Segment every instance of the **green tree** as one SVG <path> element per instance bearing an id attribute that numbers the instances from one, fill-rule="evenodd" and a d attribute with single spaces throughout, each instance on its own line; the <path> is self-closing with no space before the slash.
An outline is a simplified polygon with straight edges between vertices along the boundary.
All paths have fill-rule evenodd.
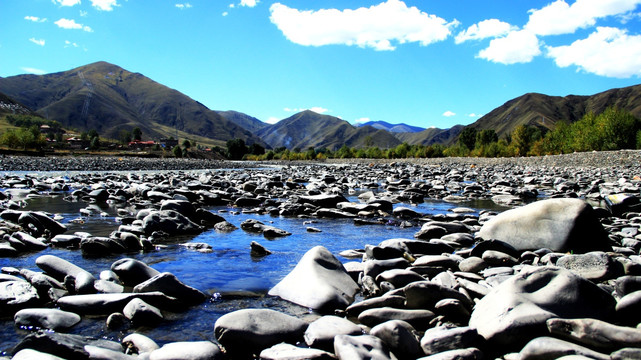
<path id="1" fill-rule="evenodd" d="M 510 146 L 512 147 L 515 156 L 526 156 L 530 150 L 530 148 L 534 142 L 541 138 L 541 131 L 537 128 L 532 126 L 522 125 L 518 125 L 512 133 Z"/>
<path id="2" fill-rule="evenodd" d="M 343 145 L 337 152 L 336 156 L 339 158 L 352 158 L 353 156 L 352 149 L 347 146 L 348 145 Z"/>
<path id="3" fill-rule="evenodd" d="M 97 150 L 99 149 L 101 144 L 100 145 L 100 140 L 98 136 L 94 136 L 96 137 L 92 137 L 90 143 L 90 149 L 93 150 Z"/>
<path id="4" fill-rule="evenodd" d="M 132 135 L 134 140 L 141 141 L 142 139 L 142 131 L 139 127 L 135 127 L 132 131 Z"/>
<path id="5" fill-rule="evenodd" d="M 173 156 L 177 158 L 182 158 L 183 156 L 183 152 L 181 147 L 177 145 L 172 149 Z"/>
<path id="6" fill-rule="evenodd" d="M 477 138 L 477 130 L 473 128 L 469 127 L 467 127 L 463 129 L 459 135 L 458 142 L 466 146 L 468 150 L 471 150 L 475 148 L 475 146 Z"/>
<path id="7" fill-rule="evenodd" d="M 187 149 L 191 148 L 192 144 L 191 144 L 190 140 L 186 139 L 184 139 L 182 143 L 182 147 L 185 149 Z"/>
<path id="8" fill-rule="evenodd" d="M 314 148 L 313 147 L 309 147 L 307 151 L 305 153 L 305 159 L 310 160 L 314 160 L 316 157 L 316 152 Z"/>
<path id="9" fill-rule="evenodd" d="M 125 145 L 132 141 L 132 133 L 128 131 L 123 129 L 119 131 L 119 140 L 121 144 Z"/>
<path id="10" fill-rule="evenodd" d="M 234 160 L 241 160 L 244 155 L 248 153 L 248 150 L 243 139 L 233 139 L 227 141 L 226 146 L 227 144 L 227 150 L 228 158 Z"/>
<path id="11" fill-rule="evenodd" d="M 93 129 L 91 129 L 87 134 L 89 140 L 90 140 L 96 137 L 99 137 L 97 130 Z"/>
<path id="12" fill-rule="evenodd" d="M 249 151 L 250 153 L 254 155 L 261 155 L 265 154 L 265 147 L 257 143 L 254 143 L 250 146 Z"/>
<path id="13" fill-rule="evenodd" d="M 476 138 L 476 146 L 481 145 L 488 145 L 494 142 L 498 142 L 498 136 L 495 131 L 496 130 L 490 129 L 485 129 L 478 132 Z"/>

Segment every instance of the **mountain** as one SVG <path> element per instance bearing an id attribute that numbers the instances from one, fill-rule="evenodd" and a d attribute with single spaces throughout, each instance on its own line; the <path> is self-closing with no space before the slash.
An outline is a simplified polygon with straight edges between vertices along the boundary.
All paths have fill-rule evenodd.
<path id="1" fill-rule="evenodd" d="M 529 125 L 552 130 L 558 121 L 574 122 L 581 119 L 587 112 L 601 113 L 607 108 L 613 106 L 631 113 L 636 117 L 641 119 L 641 84 L 628 87 L 608 90 L 591 96 L 582 96 L 570 95 L 563 97 L 546 95 L 535 93 L 529 93 L 511 100 L 490 112 L 469 126 L 479 130 L 486 129 L 494 129 L 500 137 L 510 133 L 519 125 Z"/>
<path id="2" fill-rule="evenodd" d="M 13 114 L 26 115 L 37 115 L 29 109 L 23 105 L 17 102 L 8 96 L 0 92 L 0 116 Z"/>
<path id="3" fill-rule="evenodd" d="M 377 146 L 383 148 L 395 147 L 401 142 L 390 133 L 384 130 L 376 129 L 370 126 L 356 128 L 345 121 L 332 116 L 320 114 L 307 110 L 296 114 L 273 125 L 268 126 L 260 130 L 256 134 L 273 148 L 284 147 L 290 149 L 327 148 L 334 151 L 344 145 L 351 147 L 358 147 Z"/>
<path id="4" fill-rule="evenodd" d="M 252 133 L 255 133 L 259 130 L 269 125 L 256 118 L 240 112 L 231 110 L 226 111 L 217 111 L 218 114 L 227 119 L 244 128 L 248 130 Z"/>
<path id="5" fill-rule="evenodd" d="M 101 136 L 117 139 L 121 130 L 131 130 L 135 127 L 141 128 L 144 138 L 158 139 L 164 137 L 190 138 L 204 144 L 211 143 L 223 145 L 226 140 L 242 137 L 247 143 L 262 142 L 248 130 L 225 118 L 196 101 L 181 93 L 156 82 L 138 73 L 133 73 L 107 62 L 98 62 L 64 72 L 42 75 L 20 75 L 0 79 L 0 91 L 49 119 L 58 121 L 65 127 L 83 131 L 96 129 Z"/>
<path id="6" fill-rule="evenodd" d="M 371 126 L 377 129 L 385 130 L 394 133 L 413 133 L 420 132 L 425 130 L 424 128 L 416 127 L 401 123 L 402 124 L 391 124 L 384 121 L 371 121 L 357 125 L 360 127 L 365 126 Z"/>
<path id="7" fill-rule="evenodd" d="M 411 145 L 424 145 L 426 146 L 436 144 L 450 145 L 454 143 L 460 133 L 466 126 L 461 125 L 457 125 L 447 129 L 429 128 L 419 132 L 414 132 L 396 133 L 395 135 L 400 141 L 405 142 Z"/>

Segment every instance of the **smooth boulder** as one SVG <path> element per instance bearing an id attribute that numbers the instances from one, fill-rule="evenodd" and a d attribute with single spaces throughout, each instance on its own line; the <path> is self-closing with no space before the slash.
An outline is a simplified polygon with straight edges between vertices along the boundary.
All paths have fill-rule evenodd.
<path id="1" fill-rule="evenodd" d="M 580 199 L 564 198 L 555 198 L 535 202 L 524 206 L 502 212 L 484 223 L 478 235 L 485 240 L 500 240 L 511 245 L 519 251 L 547 248 L 553 251 L 565 252 L 570 250 L 581 253 L 592 251 L 611 251 L 606 234 L 592 206 Z"/>
<path id="2" fill-rule="evenodd" d="M 214 333 L 217 340 L 229 353 L 235 354 L 239 357 L 259 354 L 262 350 L 283 342 L 294 344 L 303 340 L 303 335 L 307 327 L 306 323 L 295 317 L 271 309 L 242 309 L 224 315 L 217 320 L 214 326 Z"/>
<path id="3" fill-rule="evenodd" d="M 468 324 L 492 344 L 514 350 L 520 345 L 537 336 L 543 336 L 548 333 L 546 321 L 552 318 L 579 318 L 590 317 L 606 321 L 614 317 L 615 299 L 609 294 L 595 284 L 565 269 L 548 266 L 526 269 L 497 286 L 477 303 Z"/>
<path id="4" fill-rule="evenodd" d="M 35 327 L 57 331 L 64 331 L 72 327 L 81 321 L 81 317 L 77 314 L 56 309 L 33 308 L 19 310 L 14 316 L 14 321 L 17 326 L 28 327 Z"/>
<path id="5" fill-rule="evenodd" d="M 336 309 L 344 309 L 354 301 L 354 296 L 361 289 L 347 272 L 341 262 L 325 248 L 321 246 L 316 246 L 307 252 L 292 271 L 269 291 L 268 295 L 277 296 L 294 303 L 323 312 L 330 312 Z"/>

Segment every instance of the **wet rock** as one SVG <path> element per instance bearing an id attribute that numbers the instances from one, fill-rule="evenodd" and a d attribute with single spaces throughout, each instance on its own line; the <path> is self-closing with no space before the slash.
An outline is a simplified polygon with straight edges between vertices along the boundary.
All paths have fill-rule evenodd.
<path id="1" fill-rule="evenodd" d="M 364 311 L 370 309 L 386 307 L 400 308 L 404 308 L 405 302 L 405 297 L 396 295 L 386 295 L 367 299 L 355 303 L 346 308 L 347 313 L 351 316 L 357 316 Z"/>
<path id="2" fill-rule="evenodd" d="M 57 305 L 63 310 L 72 312 L 83 315 L 101 315 L 106 316 L 112 313 L 121 311 L 127 303 L 129 303 L 132 299 L 137 298 L 162 309 L 173 310 L 179 309 L 185 305 L 180 305 L 176 299 L 168 297 L 160 292 L 151 292 L 147 293 L 96 294 L 82 295 L 76 295 L 64 296 L 58 300 Z"/>
<path id="3" fill-rule="evenodd" d="M 312 348 L 302 348 L 290 344 L 282 343 L 273 346 L 260 352 L 259 358 L 263 360 L 329 360 L 336 359 L 332 353 L 318 349 Z"/>
<path id="4" fill-rule="evenodd" d="M 391 354 L 381 339 L 371 335 L 350 336 L 348 335 L 337 335 L 335 339 L 334 348 L 336 356 L 341 360 L 354 359 L 388 360 L 391 359 Z"/>
<path id="5" fill-rule="evenodd" d="M 454 299 L 458 300 L 462 303 L 471 308 L 472 303 L 470 299 L 461 293 L 455 290 L 433 282 L 427 281 L 421 282 L 413 282 L 402 289 L 406 298 L 406 307 L 412 309 L 433 309 L 438 301 L 445 299 Z"/>
<path id="6" fill-rule="evenodd" d="M 608 280 L 622 275 L 623 271 L 622 265 L 607 254 L 603 252 L 589 252 L 591 253 L 572 255 L 566 255 L 557 260 L 556 265 L 560 267 L 565 268 L 589 280 L 597 282 Z"/>
<path id="7" fill-rule="evenodd" d="M 161 348 L 154 350 L 149 354 L 149 360 L 216 360 L 225 358 L 224 354 L 219 347 L 219 346 L 209 341 L 186 341 L 184 342 L 174 342 L 163 345 Z"/>
<path id="8" fill-rule="evenodd" d="M 14 354 L 14 356 L 10 359 L 15 360 L 65 360 L 64 358 L 49 354 L 35 350 L 31 349 L 23 349 Z"/>
<path id="9" fill-rule="evenodd" d="M 95 346 L 120 352 L 123 352 L 122 346 L 118 343 L 106 340 L 98 339 L 79 335 L 65 334 L 40 330 L 26 336 L 13 350 L 15 352 L 25 349 L 31 349 L 60 357 L 66 359 L 89 359 L 89 354 L 85 349 L 85 345 Z"/>
<path id="10" fill-rule="evenodd" d="M 407 322 L 400 320 L 391 320 L 375 326 L 371 329 L 370 334 L 379 338 L 383 341 L 389 350 L 399 359 L 415 359 L 423 356 L 424 353 L 421 347 L 418 332 Z"/>
<path id="11" fill-rule="evenodd" d="M 273 252 L 270 251 L 260 244 L 254 241 L 252 241 L 250 245 L 251 251 L 251 256 L 256 257 L 262 257 L 268 255 L 269 255 Z"/>
<path id="12" fill-rule="evenodd" d="M 89 355 L 89 359 L 94 360 L 134 360 L 137 358 L 127 355 L 120 351 L 112 350 L 90 345 L 85 345 L 84 349 Z"/>
<path id="13" fill-rule="evenodd" d="M 334 337 L 339 334 L 348 335 L 359 335 L 363 333 L 362 329 L 351 321 L 337 316 L 327 315 L 316 320 L 309 325 L 304 334 L 305 343 L 310 347 L 329 351 L 333 351 L 334 341 Z"/>
<path id="14" fill-rule="evenodd" d="M 166 210 L 162 211 L 153 211 L 144 217 L 142 226 L 146 235 L 150 235 L 154 232 L 159 231 L 172 235 L 198 234 L 204 230 L 204 227 L 194 223 L 190 219 L 179 213 L 173 210 Z"/>
<path id="15" fill-rule="evenodd" d="M 17 326 L 27 327 L 31 327 L 31 326 L 44 329 L 50 329 L 55 331 L 62 332 L 74 326 L 81 321 L 81 317 L 77 314 L 56 309 L 34 308 L 29 309 L 23 309 L 17 312 L 14 317 L 14 321 Z"/>
<path id="16" fill-rule="evenodd" d="M 138 354 L 151 352 L 159 348 L 158 344 L 150 338 L 144 335 L 137 333 L 133 333 L 126 336 L 122 339 L 122 344 L 126 349 L 128 353 Z"/>
<path id="17" fill-rule="evenodd" d="M 487 240 L 495 239 L 503 241 L 513 246 L 518 250 L 535 250 L 541 248 L 547 248 L 553 251 L 563 251 L 572 250 L 579 252 L 596 251 L 600 250 L 607 251 L 609 246 L 606 235 L 591 206 L 581 199 L 551 199 L 539 201 L 517 208 L 506 211 L 496 216 L 484 224 L 479 233 L 480 237 Z"/>
<path id="18" fill-rule="evenodd" d="M 161 322 L 164 318 L 159 309 L 150 305 L 138 298 L 134 298 L 128 302 L 123 309 L 123 313 L 127 319 L 131 321 L 134 326 L 153 326 Z"/>
<path id="19" fill-rule="evenodd" d="M 277 296 L 302 306 L 322 311 L 332 311 L 336 309 L 344 309 L 353 302 L 356 292 L 360 290 L 358 286 L 346 271 L 341 262 L 322 246 L 316 246 L 307 252 L 291 272 L 267 293 L 272 296 Z"/>
<path id="20" fill-rule="evenodd" d="M 585 356 L 591 359 L 600 360 L 609 360 L 610 356 L 605 354 L 599 353 L 588 348 L 555 338 L 549 337 L 539 337 L 530 341 L 520 352 L 520 360 L 549 359 L 556 359 L 562 356 L 573 355 Z"/>
<path id="21" fill-rule="evenodd" d="M 138 260 L 129 258 L 125 258 L 115 261 L 111 266 L 111 270 L 117 275 L 119 280 L 126 286 L 133 287 L 161 273 L 150 267 L 146 264 Z"/>
<path id="22" fill-rule="evenodd" d="M 430 326 L 430 321 L 436 316 L 432 311 L 420 309 L 401 309 L 386 307 L 381 308 L 375 308 L 366 310 L 360 313 L 358 317 L 359 322 L 368 326 L 372 327 L 390 320 L 403 320 L 410 324 L 415 328 L 420 331 L 424 330 Z"/>
<path id="23" fill-rule="evenodd" d="M 500 284 L 477 303 L 472 313 L 469 325 L 495 346 L 502 346 L 506 349 L 514 349 L 532 338 L 547 334 L 546 320 L 557 317 L 570 318 L 591 317 L 604 320 L 613 319 L 615 302 L 610 295 L 593 283 L 567 270 L 554 267 L 536 267 L 523 271 Z"/>
<path id="24" fill-rule="evenodd" d="M 627 294 L 623 297 L 617 302 L 616 307 L 616 314 L 618 319 L 621 323 L 626 324 L 632 325 L 637 324 L 641 322 L 641 290 Z"/>
<path id="25" fill-rule="evenodd" d="M 282 342 L 295 343 L 302 340 L 307 324 L 296 318 L 270 309 L 242 309 L 224 315 L 217 320 L 214 327 L 214 333 L 216 338 L 229 354 L 235 354 L 239 357 L 254 354 L 258 354 L 265 349 Z"/>
<path id="26" fill-rule="evenodd" d="M 583 344 L 584 346 L 609 352 L 618 349 L 628 347 L 637 347 L 641 346 L 641 329 L 615 325 L 602 321 L 594 319 L 548 319 L 546 323 L 551 334 L 575 343 Z"/>
<path id="27" fill-rule="evenodd" d="M 426 355 L 434 355 L 434 354 L 446 351 L 467 348 L 479 348 L 483 343 L 483 338 L 479 335 L 475 329 L 468 327 L 442 327 L 431 328 L 425 331 L 420 343 L 422 348 Z"/>
<path id="28" fill-rule="evenodd" d="M 37 293 L 37 290 L 32 285 L 25 281 L 5 281 L 0 283 L 0 315 L 5 316 L 12 316 L 16 311 L 38 305 L 42 302 Z"/>
<path id="29" fill-rule="evenodd" d="M 392 284 L 396 288 L 401 288 L 405 286 L 410 283 L 418 281 L 423 281 L 426 279 L 424 277 L 413 271 L 404 269 L 391 269 L 383 272 L 376 277 L 376 282 L 380 284 L 381 282 L 386 281 Z"/>
<path id="30" fill-rule="evenodd" d="M 318 195 L 301 196 L 297 199 L 299 203 L 304 204 L 304 203 L 313 205 L 322 208 L 336 208 L 338 204 L 344 202 L 348 202 L 346 198 L 342 195 L 336 194 L 320 194 Z"/>
<path id="31" fill-rule="evenodd" d="M 203 302 L 210 296 L 198 290 L 183 283 L 172 274 L 167 272 L 163 272 L 158 274 L 151 278 L 135 286 L 133 291 L 138 293 L 161 292 L 166 295 L 174 298 L 188 305 L 195 305 Z"/>
<path id="32" fill-rule="evenodd" d="M 68 261 L 53 255 L 42 255 L 36 259 L 36 265 L 41 269 L 59 281 L 64 281 L 65 277 L 69 276 L 75 280 L 79 277 L 83 281 L 79 281 L 76 285 L 76 289 L 82 292 L 90 292 L 95 291 L 93 288 L 93 283 L 91 279 L 95 280 L 95 277 L 85 270 Z"/>

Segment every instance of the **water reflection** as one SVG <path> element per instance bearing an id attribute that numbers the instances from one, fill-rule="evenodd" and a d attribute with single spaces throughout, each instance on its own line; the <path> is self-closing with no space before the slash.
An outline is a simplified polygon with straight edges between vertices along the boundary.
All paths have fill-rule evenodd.
<path id="1" fill-rule="evenodd" d="M 265 215 L 230 212 L 224 207 L 211 207 L 209 211 L 218 212 L 228 221 L 238 227 L 246 219 L 254 219 L 290 232 L 291 236 L 269 240 L 258 234 L 248 233 L 240 229 L 227 233 L 210 230 L 193 237 L 174 239 L 164 247 L 155 251 L 113 255 L 97 258 L 84 257 L 80 251 L 50 248 L 37 253 L 25 254 L 15 258 L 0 258 L 0 267 L 25 268 L 36 271 L 40 271 L 35 265 L 36 258 L 45 254 L 59 256 L 87 270 L 97 277 L 100 271 L 108 269 L 114 261 L 124 257 L 131 257 L 143 261 L 159 271 L 173 273 L 182 281 L 211 295 L 212 299 L 181 314 L 165 314 L 167 320 L 158 327 L 137 329 L 161 344 L 172 341 L 213 340 L 213 327 L 216 320 L 229 311 L 244 308 L 272 308 L 298 316 L 316 316 L 305 309 L 265 295 L 268 290 L 290 272 L 305 252 L 316 245 L 322 245 L 335 255 L 344 250 L 362 248 L 367 244 L 376 244 L 389 238 L 412 238 L 418 227 L 402 227 L 383 225 L 355 226 L 351 219 L 317 219 L 313 226 L 322 231 L 317 233 L 307 232 L 304 222 L 310 219 L 275 217 Z M 68 228 L 67 233 L 87 232 L 97 236 L 107 236 L 119 227 L 117 207 L 108 205 L 101 206 L 90 216 L 86 216 L 83 223 L 72 223 L 81 215 L 80 210 L 89 206 L 83 202 L 67 201 L 61 196 L 29 198 L 26 210 L 42 210 L 62 216 L 62 221 Z M 477 212 L 484 208 L 497 208 L 490 202 L 450 203 L 430 200 L 417 205 L 399 204 L 394 206 L 409 206 L 416 211 L 430 215 L 447 213 L 449 209 L 462 206 L 474 208 Z M 83 318 L 82 322 L 71 330 L 73 334 L 96 335 L 109 339 L 118 340 L 127 334 L 106 329 L 104 318 Z M 0 350 L 9 351 L 27 332 L 14 326 L 12 319 L 3 319 L 0 334 Z M 272 255 L 259 258 L 250 256 L 250 245 L 251 241 L 257 241 L 271 251 Z M 180 243 L 189 241 L 206 243 L 212 247 L 212 252 L 204 253 L 184 248 Z"/>

